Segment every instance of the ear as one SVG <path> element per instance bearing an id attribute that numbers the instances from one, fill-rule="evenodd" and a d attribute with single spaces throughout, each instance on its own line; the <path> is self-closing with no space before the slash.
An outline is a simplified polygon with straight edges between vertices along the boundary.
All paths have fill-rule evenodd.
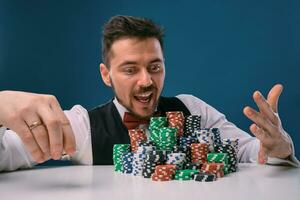
<path id="1" fill-rule="evenodd" d="M 100 66 L 100 71 L 102 79 L 105 84 L 106 85 L 110 87 L 111 87 L 111 83 L 109 75 L 109 69 L 104 65 L 106 64 L 101 63 Z"/>

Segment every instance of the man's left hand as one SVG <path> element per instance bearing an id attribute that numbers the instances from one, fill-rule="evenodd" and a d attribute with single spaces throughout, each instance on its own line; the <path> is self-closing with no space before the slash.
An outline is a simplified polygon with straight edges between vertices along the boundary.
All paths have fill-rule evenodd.
<path id="1" fill-rule="evenodd" d="M 259 109 L 259 112 L 248 106 L 244 108 L 243 112 L 248 118 L 255 123 L 250 126 L 250 130 L 260 141 L 260 149 L 258 155 L 258 160 L 260 164 L 265 164 L 268 157 L 275 157 L 284 159 L 292 154 L 292 150 L 291 143 L 288 137 L 282 127 L 281 121 L 278 115 L 278 103 L 279 97 L 283 90 L 283 86 L 280 84 L 276 84 L 270 91 L 266 100 L 263 96 L 258 90 L 253 93 L 253 98 Z"/>

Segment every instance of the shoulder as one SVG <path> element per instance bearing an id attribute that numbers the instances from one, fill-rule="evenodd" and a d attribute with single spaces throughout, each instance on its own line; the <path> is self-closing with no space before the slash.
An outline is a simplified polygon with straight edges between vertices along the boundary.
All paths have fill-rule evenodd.
<path id="1" fill-rule="evenodd" d="M 224 114 L 218 111 L 218 110 L 199 98 L 193 95 L 185 94 L 182 94 L 175 96 L 182 101 L 189 110 L 190 111 L 192 115 L 201 115 L 203 120 L 204 119 L 213 118 L 217 118 L 224 117 Z"/>
<path id="2" fill-rule="evenodd" d="M 176 96 L 182 103 L 184 103 L 186 107 L 190 110 L 193 115 L 195 109 L 196 110 L 197 110 L 205 108 L 209 106 L 208 104 L 199 98 L 193 95 L 189 94 L 180 94 Z"/>

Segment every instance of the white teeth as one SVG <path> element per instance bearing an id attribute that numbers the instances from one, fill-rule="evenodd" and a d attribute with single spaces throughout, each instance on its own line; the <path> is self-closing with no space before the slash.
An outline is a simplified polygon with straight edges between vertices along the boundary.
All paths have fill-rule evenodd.
<path id="1" fill-rule="evenodd" d="M 145 98 L 150 97 L 150 96 L 152 93 L 153 92 L 149 92 L 147 93 L 136 95 L 138 97 Z"/>
<path id="2" fill-rule="evenodd" d="M 144 103 L 148 103 L 149 102 L 151 98 L 152 92 L 147 92 L 149 93 L 139 94 L 140 95 L 135 95 L 135 98 L 139 101 Z"/>

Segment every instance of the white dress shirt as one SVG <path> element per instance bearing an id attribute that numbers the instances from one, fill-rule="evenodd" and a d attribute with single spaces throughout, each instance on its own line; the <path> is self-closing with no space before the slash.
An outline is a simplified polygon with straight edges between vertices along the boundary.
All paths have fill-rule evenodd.
<path id="1" fill-rule="evenodd" d="M 259 140 L 240 129 L 226 119 L 224 115 L 203 101 L 191 95 L 182 94 L 177 96 L 185 105 L 191 113 L 193 115 L 201 115 L 201 128 L 220 128 L 221 138 L 239 138 L 239 147 L 238 158 L 239 162 L 257 162 L 257 158 L 259 149 Z M 69 120 L 75 136 L 76 144 L 76 152 L 73 157 L 66 156 L 61 159 L 70 159 L 76 164 L 93 165 L 92 146 L 90 122 L 88 112 L 86 109 L 79 105 L 75 105 L 71 110 L 64 111 Z M 9 171 L 21 168 L 30 168 L 36 164 L 26 149 L 21 140 L 16 133 L 10 130 L 4 130 L 4 128 L 0 128 L 0 171 Z M 291 140 L 293 152 L 291 156 L 286 160 L 275 158 L 268 158 L 268 163 L 273 164 L 287 164 L 300 167 L 299 162 L 295 156 L 293 144 Z M 122 119 L 123 119 L 124 114 L 127 110 L 115 98 L 113 102 L 115 105 Z"/>

